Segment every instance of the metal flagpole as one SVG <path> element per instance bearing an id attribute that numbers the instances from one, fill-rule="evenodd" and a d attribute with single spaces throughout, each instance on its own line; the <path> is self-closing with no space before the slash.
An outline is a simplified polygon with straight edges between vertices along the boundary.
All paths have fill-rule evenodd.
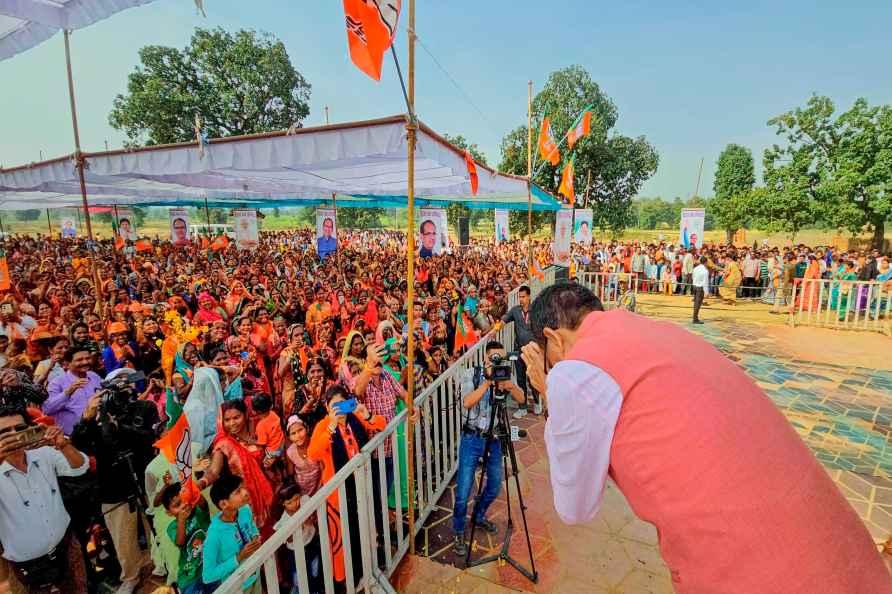
<path id="1" fill-rule="evenodd" d="M 414 280 L 415 247 L 414 224 L 414 192 L 415 154 L 417 127 L 415 112 L 415 0 L 409 0 L 408 27 L 408 87 L 407 96 L 409 112 L 409 120 L 407 124 L 407 142 L 408 146 L 407 161 L 408 188 L 407 195 L 407 319 L 408 326 L 407 389 L 406 405 L 407 411 L 407 473 L 408 499 L 408 518 L 410 541 L 410 553 L 415 554 L 415 507 L 414 454 L 414 425 L 412 420 L 414 415 L 414 365 L 415 357 L 414 308 L 415 293 Z"/>
<path id="2" fill-rule="evenodd" d="M 94 240 L 88 204 L 84 175 L 85 161 L 81 151 L 73 78 L 70 53 L 70 30 L 64 30 L 64 43 L 71 113 L 75 146 L 75 165 L 78 171 L 84 215 L 88 238 L 92 243 Z M 99 275 L 94 255 L 91 259 L 95 286 L 96 286 L 97 296 L 101 301 L 103 294 Z"/>
<path id="3" fill-rule="evenodd" d="M 206 235 L 209 239 L 211 236 L 211 226 L 209 210 L 208 201 L 206 195 L 204 199 L 205 204 L 206 218 L 207 224 Z"/>
<path id="4" fill-rule="evenodd" d="M 532 242 L 532 205 L 531 196 L 532 174 L 532 94 L 533 83 L 531 79 L 528 83 L 528 152 L 527 158 L 528 172 L 528 232 L 527 236 L 528 250 L 528 268 L 529 284 L 532 285 L 533 266 L 532 257 L 533 253 Z"/>
<path id="5" fill-rule="evenodd" d="M 48 207 L 46 210 L 47 223 L 48 227 L 48 233 L 51 239 L 52 233 L 52 228 L 50 220 L 50 215 Z"/>

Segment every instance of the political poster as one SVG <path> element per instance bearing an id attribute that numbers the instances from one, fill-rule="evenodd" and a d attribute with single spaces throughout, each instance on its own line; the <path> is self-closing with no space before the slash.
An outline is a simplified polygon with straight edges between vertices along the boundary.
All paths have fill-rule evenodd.
<path id="1" fill-rule="evenodd" d="M 337 245 L 336 212 L 335 208 L 317 208 L 316 213 L 316 222 L 317 252 L 320 259 L 324 259 L 337 251 Z"/>
<path id="2" fill-rule="evenodd" d="M 134 241 L 138 238 L 133 211 L 128 208 L 122 208 L 118 207 L 113 209 L 113 215 L 116 219 L 117 234 L 123 239 L 127 241 Z"/>
<path id="3" fill-rule="evenodd" d="M 256 211 L 252 209 L 235 209 L 232 211 L 236 237 L 236 242 L 238 249 L 253 249 L 257 247 L 259 243 L 259 237 Z"/>
<path id="4" fill-rule="evenodd" d="M 504 209 L 495 209 L 495 240 L 496 244 L 509 241 L 510 237 L 509 224 L 509 211 Z"/>
<path id="5" fill-rule="evenodd" d="M 573 211 L 570 209 L 563 209 L 556 212 L 555 220 L 554 243 L 553 247 L 554 257 L 553 263 L 557 266 L 569 267 L 570 263 L 570 249 Z"/>
<path id="6" fill-rule="evenodd" d="M 61 217 L 61 238 L 74 238 L 77 234 L 76 220 L 73 214 L 63 214 Z"/>
<path id="7" fill-rule="evenodd" d="M 701 248 L 703 244 L 705 215 L 705 209 L 682 209 L 680 220 L 680 236 L 679 243 L 686 248 Z"/>
<path id="8" fill-rule="evenodd" d="M 573 237 L 575 242 L 585 245 L 590 245 L 592 242 L 592 232 L 593 210 L 589 209 L 576 209 L 574 212 L 574 233 Z"/>
<path id="9" fill-rule="evenodd" d="M 440 255 L 443 250 L 443 241 L 442 236 L 445 232 L 442 220 L 441 211 L 445 214 L 444 209 L 428 208 L 423 208 L 419 210 L 419 256 L 422 258 L 429 258 L 436 255 Z"/>
<path id="10" fill-rule="evenodd" d="M 190 241 L 190 233 L 188 217 L 188 211 L 183 208 L 169 208 L 170 232 L 170 238 L 172 243 L 178 246 L 187 245 Z"/>

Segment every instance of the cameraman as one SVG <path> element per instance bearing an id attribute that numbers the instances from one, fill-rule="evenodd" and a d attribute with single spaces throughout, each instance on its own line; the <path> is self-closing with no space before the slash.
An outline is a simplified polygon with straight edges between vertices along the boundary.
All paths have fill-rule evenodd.
<path id="1" fill-rule="evenodd" d="M 138 587 L 140 571 L 147 561 L 146 555 L 139 548 L 137 523 L 143 503 L 140 490 L 144 479 L 146 468 L 154 456 L 155 428 L 159 422 L 158 411 L 153 403 L 137 400 L 133 385 L 120 376 L 127 374 L 129 370 L 121 370 L 108 376 L 106 386 L 111 379 L 114 383 L 108 391 L 98 393 L 90 399 L 81 420 L 74 428 L 71 442 L 80 450 L 96 459 L 97 475 L 101 497 L 101 508 L 105 523 L 110 533 L 121 568 L 121 584 L 116 594 L 130 594 Z"/>
<path id="2" fill-rule="evenodd" d="M 454 536 L 453 549 L 457 555 L 464 556 L 468 553 L 464 535 L 467 512 L 467 505 L 477 468 L 481 465 L 486 443 L 490 441 L 490 454 L 485 472 L 486 480 L 481 500 L 477 510 L 477 524 L 492 534 L 498 530 L 494 523 L 485 519 L 486 511 L 500 493 L 503 472 L 502 449 L 498 436 L 487 436 L 491 424 L 493 409 L 491 400 L 495 392 L 508 393 L 518 403 L 524 402 L 524 393 L 519 387 L 510 381 L 492 382 L 493 359 L 502 360 L 505 365 L 509 365 L 504 347 L 500 342 L 492 341 L 485 346 L 485 367 L 471 368 L 466 371 L 461 380 L 461 392 L 463 400 L 462 433 L 460 444 L 453 521 Z M 508 427 L 496 428 L 492 428 L 507 431 Z"/>

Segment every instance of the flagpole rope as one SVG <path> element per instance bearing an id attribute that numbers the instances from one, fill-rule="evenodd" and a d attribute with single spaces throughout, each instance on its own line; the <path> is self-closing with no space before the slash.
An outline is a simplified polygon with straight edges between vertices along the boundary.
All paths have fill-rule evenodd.
<path id="1" fill-rule="evenodd" d="M 458 91 L 469 104 L 480 116 L 489 128 L 493 131 L 497 131 L 495 127 L 483 111 L 473 100 L 470 96 L 451 74 L 442 64 L 426 45 L 420 37 L 416 35 L 416 40 L 422 48 Z"/>
<path id="2" fill-rule="evenodd" d="M 409 116 L 412 124 L 416 123 L 417 119 L 409 99 L 406 86 L 400 65 L 398 57 L 395 51 L 395 43 L 392 43 L 390 47 L 392 56 L 394 61 L 397 72 L 406 104 Z"/>

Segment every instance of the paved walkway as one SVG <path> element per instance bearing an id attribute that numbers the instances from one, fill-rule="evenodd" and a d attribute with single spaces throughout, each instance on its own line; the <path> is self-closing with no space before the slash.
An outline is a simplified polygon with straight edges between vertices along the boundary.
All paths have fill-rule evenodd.
<path id="1" fill-rule="evenodd" d="M 652 315 L 658 309 L 698 333 L 746 370 L 785 414 L 859 514 L 879 545 L 892 533 L 892 361 L 888 356 L 892 343 L 889 338 L 876 334 L 789 327 L 757 305 L 739 305 L 753 309 L 749 314 L 713 306 L 704 312 L 705 326 L 692 326 L 684 321 L 690 314 L 686 298 L 670 298 L 675 308 L 664 308 L 646 298 L 643 309 Z M 554 513 L 542 435 L 544 424 L 540 418 L 529 416 L 516 424 L 527 429 L 530 435 L 517 443 L 521 483 L 539 582 L 532 584 L 511 567 L 495 563 L 466 570 L 450 549 L 453 491 L 447 491 L 418 543 L 431 557 L 407 559 L 394 575 L 394 584 L 400 592 L 439 592 L 455 594 L 468 592 L 643 593 L 672 593 L 667 570 L 658 552 L 655 529 L 635 517 L 619 490 L 609 482 L 601 512 L 586 526 L 565 526 Z M 528 568 L 529 564 L 525 541 L 519 533 L 512 539 L 511 554 Z M 500 545 L 487 534 L 477 538 L 474 557 L 488 555 Z M 504 530 L 506 510 L 504 497 L 492 506 L 491 518 Z M 754 318 L 743 324 L 731 320 L 742 314 Z"/>

